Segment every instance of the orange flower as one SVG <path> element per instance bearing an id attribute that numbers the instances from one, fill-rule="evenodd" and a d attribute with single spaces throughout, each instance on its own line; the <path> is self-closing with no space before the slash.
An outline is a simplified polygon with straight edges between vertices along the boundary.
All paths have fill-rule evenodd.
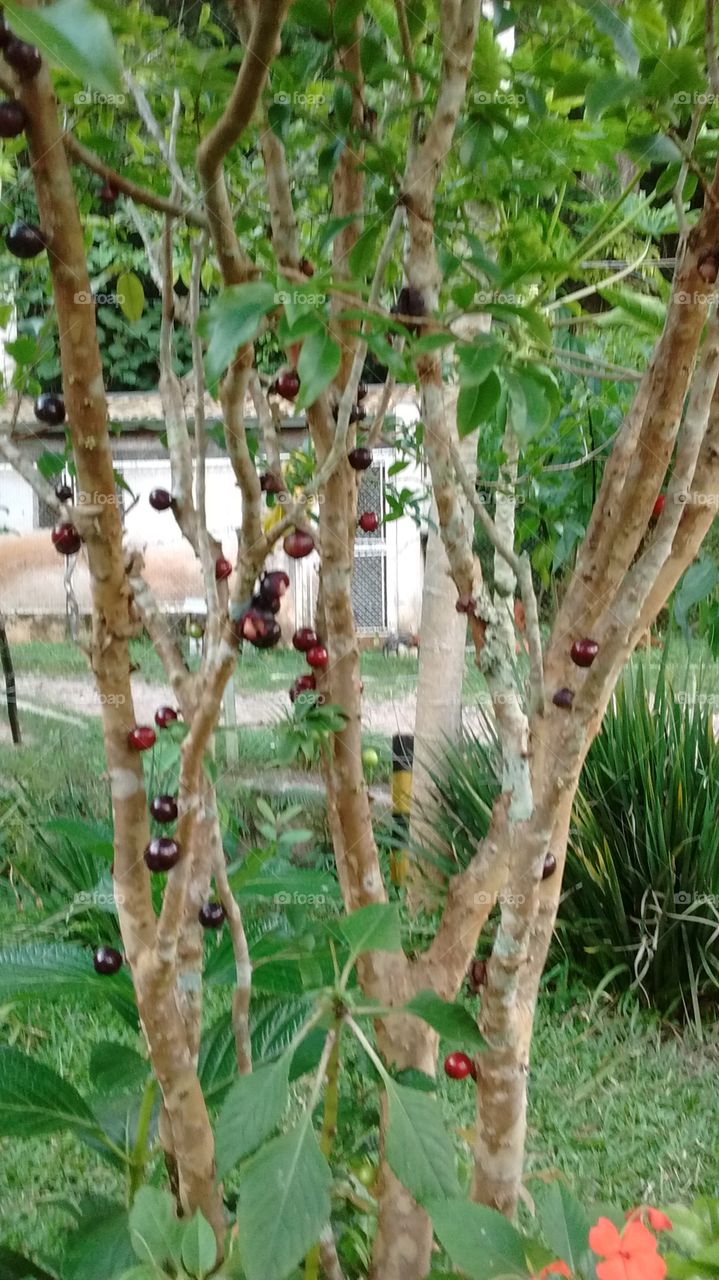
<path id="1" fill-rule="evenodd" d="M 600 1218 L 589 1234 L 589 1244 L 593 1251 L 605 1259 L 596 1265 L 597 1280 L 664 1280 L 666 1273 L 666 1264 L 657 1251 L 657 1240 L 639 1220 L 630 1221 L 622 1233 L 607 1218 Z"/>
<path id="2" fill-rule="evenodd" d="M 657 1232 L 670 1231 L 673 1229 L 673 1224 L 669 1217 L 660 1210 L 650 1206 L 647 1209 L 647 1215 L 650 1226 Z"/>
<path id="3" fill-rule="evenodd" d="M 548 1280 L 548 1277 L 555 1276 L 565 1277 L 567 1280 L 571 1280 L 571 1273 L 567 1264 L 561 1260 L 557 1260 L 542 1268 L 539 1274 L 538 1280 Z"/>

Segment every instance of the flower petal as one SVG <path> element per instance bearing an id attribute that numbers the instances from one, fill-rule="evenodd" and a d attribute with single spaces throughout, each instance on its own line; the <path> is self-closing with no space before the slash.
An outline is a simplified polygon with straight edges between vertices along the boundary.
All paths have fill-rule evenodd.
<path id="1" fill-rule="evenodd" d="M 616 1226 L 607 1218 L 601 1217 L 595 1225 L 589 1231 L 589 1246 L 596 1253 L 609 1256 L 618 1252 L 622 1244 L 622 1238 Z"/>
<path id="2" fill-rule="evenodd" d="M 649 1206 L 646 1213 L 651 1227 L 656 1231 L 670 1231 L 674 1228 L 672 1222 L 668 1216 L 660 1210 Z"/>
<path id="3" fill-rule="evenodd" d="M 642 1222 L 635 1220 L 627 1224 L 622 1234 L 621 1243 L 622 1252 L 631 1256 L 638 1254 L 656 1253 L 657 1247 L 656 1238 Z"/>
<path id="4" fill-rule="evenodd" d="M 630 1280 L 626 1268 L 625 1261 L 618 1255 L 607 1261 L 599 1262 L 596 1267 L 596 1275 L 599 1280 Z"/>
<path id="5" fill-rule="evenodd" d="M 626 1280 L 665 1280 L 667 1269 L 666 1261 L 657 1253 L 651 1256 L 643 1255 L 636 1255 L 627 1262 L 625 1270 Z"/>

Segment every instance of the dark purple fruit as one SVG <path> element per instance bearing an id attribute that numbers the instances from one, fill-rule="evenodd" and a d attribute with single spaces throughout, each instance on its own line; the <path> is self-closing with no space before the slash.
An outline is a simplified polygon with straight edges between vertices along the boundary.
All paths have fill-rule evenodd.
<path id="1" fill-rule="evenodd" d="M 156 711 L 154 715 L 155 724 L 162 729 L 166 729 L 172 723 L 178 720 L 179 713 L 175 708 L 168 706 L 161 706 Z"/>
<path id="2" fill-rule="evenodd" d="M 232 572 L 232 564 L 227 558 L 221 556 L 216 560 L 215 567 L 215 577 L 218 582 L 229 578 Z"/>
<path id="3" fill-rule="evenodd" d="M 557 863 L 555 855 L 549 851 L 546 856 L 544 861 L 542 873 L 542 880 L 545 880 L 554 875 L 557 867 Z"/>
<path id="4" fill-rule="evenodd" d="M 283 481 L 272 473 L 268 472 L 260 475 L 260 487 L 262 492 L 276 495 L 284 491 Z"/>
<path id="5" fill-rule="evenodd" d="M 554 694 L 552 700 L 554 705 L 563 709 L 571 709 L 573 702 L 574 692 L 570 689 L 565 687 L 557 690 Z"/>
<path id="6" fill-rule="evenodd" d="M 105 946 L 101 946 L 95 949 L 93 956 L 93 965 L 96 972 L 102 975 L 111 975 L 117 973 L 123 965 L 123 958 L 121 953 L 114 948 Z"/>
<path id="7" fill-rule="evenodd" d="M 363 471 L 368 469 L 372 463 L 372 450 L 365 446 L 357 446 L 348 453 L 348 459 L 352 468 L 358 471 Z"/>
<path id="8" fill-rule="evenodd" d="M 172 795 L 166 794 L 162 794 L 154 797 L 151 802 L 150 808 L 150 812 L 153 818 L 158 822 L 162 824 L 168 824 L 173 822 L 177 819 L 178 813 L 178 807 L 176 798 Z"/>
<path id="9" fill-rule="evenodd" d="M 319 644 L 319 639 L 315 631 L 311 628 L 305 627 L 297 630 L 292 637 L 292 643 L 294 648 L 300 652 L 306 653 L 315 646 Z"/>
<path id="10" fill-rule="evenodd" d="M 310 554 L 314 549 L 314 540 L 310 534 L 303 530 L 294 530 L 286 536 L 283 542 L 283 546 L 286 553 L 290 558 L 297 559 L 302 558 Z"/>
<path id="11" fill-rule="evenodd" d="M 217 929 L 221 927 L 225 919 L 225 912 L 220 902 L 214 901 L 208 901 L 201 906 L 198 916 L 199 921 L 203 928 L 208 929 Z"/>
<path id="12" fill-rule="evenodd" d="M 180 849 L 175 840 L 169 837 L 162 836 L 153 838 L 145 849 L 144 858 L 147 867 L 153 872 L 167 872 L 175 866 L 180 857 Z"/>
<path id="13" fill-rule="evenodd" d="M 63 396 L 47 392 L 38 396 L 34 403 L 34 414 L 38 420 L 48 425 L 58 426 L 65 421 L 66 413 Z"/>
<path id="14" fill-rule="evenodd" d="M 574 642 L 572 646 L 570 655 L 574 663 L 580 667 L 587 668 L 591 666 L 597 655 L 599 650 L 599 645 L 595 640 L 585 637 Z"/>
<path id="15" fill-rule="evenodd" d="M 15 221 L 6 235 L 6 244 L 9 251 L 16 257 L 26 260 L 34 258 L 44 251 L 46 247 L 45 240 L 41 230 L 37 226 L 20 221 Z"/>
<path id="16" fill-rule="evenodd" d="M 375 512 L 369 511 L 364 513 L 359 517 L 358 525 L 363 532 L 370 534 L 375 532 L 379 526 L 379 521 Z"/>
<path id="17" fill-rule="evenodd" d="M 289 691 L 289 696 L 292 703 L 296 701 L 297 697 L 301 695 L 316 690 L 316 680 L 314 674 L 308 673 L 297 678 Z"/>
<path id="18" fill-rule="evenodd" d="M 22 104 L 13 99 L 9 99 L 0 102 L 0 138 L 11 138 L 16 137 L 24 131 L 27 121 L 26 113 Z"/>
<path id="19" fill-rule="evenodd" d="M 279 375 L 273 387 L 279 395 L 288 400 L 294 400 L 299 392 L 300 386 L 300 380 L 299 376 L 295 370 L 286 370 Z"/>
<path id="20" fill-rule="evenodd" d="M 278 601 L 283 597 L 290 585 L 289 576 L 283 571 L 269 571 L 262 575 L 257 593 L 260 599 L 267 602 L 269 607 L 270 602 Z"/>
<path id="21" fill-rule="evenodd" d="M 256 647 L 260 649 L 268 649 L 276 646 L 281 639 L 282 632 L 279 624 L 273 617 L 272 626 L 266 629 L 262 634 L 257 636 L 251 643 Z"/>
<path id="22" fill-rule="evenodd" d="M 169 509 L 172 505 L 172 496 L 166 489 L 158 488 L 151 491 L 149 498 L 150 505 L 157 511 L 163 511 Z"/>
<path id="23" fill-rule="evenodd" d="M 82 544 L 82 538 L 72 523 L 62 523 L 55 526 L 52 531 L 51 538 L 53 544 L 59 553 L 66 556 L 77 554 Z"/>
<path id="24" fill-rule="evenodd" d="M 31 44 L 14 37 L 6 44 L 2 54 L 6 61 L 16 73 L 21 80 L 33 78 L 39 71 L 42 64 L 42 60 L 39 50 Z"/>
<path id="25" fill-rule="evenodd" d="M 71 486 L 63 482 L 60 482 L 55 487 L 55 495 L 59 501 L 64 503 L 72 501 L 73 495 L 73 490 Z"/>
<path id="26" fill-rule="evenodd" d="M 117 187 L 110 181 L 106 181 L 98 193 L 100 200 L 105 204 L 113 204 L 117 201 L 119 194 Z"/>
<path id="27" fill-rule="evenodd" d="M 137 751 L 143 751 L 151 749 L 154 745 L 156 741 L 156 735 L 151 726 L 135 726 L 128 734 L 127 739 L 129 747 Z"/>

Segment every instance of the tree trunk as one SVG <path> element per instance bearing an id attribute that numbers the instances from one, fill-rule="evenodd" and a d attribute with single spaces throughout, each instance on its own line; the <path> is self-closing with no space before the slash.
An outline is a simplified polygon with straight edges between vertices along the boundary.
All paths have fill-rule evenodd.
<path id="1" fill-rule="evenodd" d="M 5 678 L 8 715 L 12 739 L 14 745 L 21 745 L 21 734 L 18 716 L 16 690 L 14 669 L 4 619 L 0 619 L 0 660 Z"/>

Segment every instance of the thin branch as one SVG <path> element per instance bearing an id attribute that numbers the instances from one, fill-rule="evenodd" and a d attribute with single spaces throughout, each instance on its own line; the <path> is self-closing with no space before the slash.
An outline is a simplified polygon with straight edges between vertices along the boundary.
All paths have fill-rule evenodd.
<path id="1" fill-rule="evenodd" d="M 395 8 L 398 28 L 403 55 L 409 76 L 410 89 L 413 102 L 417 105 L 422 102 L 423 93 L 419 76 L 414 66 L 414 55 L 404 0 L 395 0 Z"/>
<path id="2" fill-rule="evenodd" d="M 192 482 L 193 476 L 192 457 L 181 385 L 173 366 L 173 342 L 174 320 L 173 284 L 174 280 L 173 257 L 173 220 L 168 216 L 163 227 L 161 253 L 162 279 L 162 311 L 159 350 L 160 377 L 159 386 L 164 412 L 170 461 L 173 504 L 172 510 L 179 527 L 195 552 L 199 555 L 196 513 L 193 504 Z"/>
<path id="3" fill-rule="evenodd" d="M 212 866 L 219 899 L 224 909 L 230 933 L 235 961 L 236 981 L 232 1004 L 232 1025 L 235 1038 L 237 1064 L 240 1075 L 249 1074 L 252 1070 L 252 1057 L 249 1018 L 251 995 L 252 966 L 240 908 L 230 888 L 222 844 L 218 843 L 213 850 Z"/>
<path id="4" fill-rule="evenodd" d="M 186 207 L 172 199 L 161 196 L 144 188 L 133 182 L 107 164 L 91 150 L 78 141 L 72 133 L 66 132 L 63 136 L 63 142 L 68 155 L 75 161 L 85 166 L 134 202 L 152 209 L 160 213 L 171 215 L 201 229 L 206 229 L 208 224 L 205 215 L 200 211 L 191 207 Z M 190 191 L 191 197 L 196 200 L 194 194 Z"/>
<path id="5" fill-rule="evenodd" d="M 543 305 L 543 311 L 548 314 L 572 302 L 579 301 L 598 292 L 601 288 L 613 286 L 621 280 L 632 274 L 640 266 L 647 256 L 652 242 L 648 240 L 640 256 L 620 271 L 595 283 L 569 294 L 563 295 L 551 302 Z"/>
<path id="6" fill-rule="evenodd" d="M 175 184 L 186 194 L 191 201 L 195 202 L 197 198 L 196 194 L 186 180 L 181 169 L 175 160 L 172 151 L 165 138 L 142 87 L 135 80 L 129 71 L 124 71 L 123 76 L 124 82 L 134 98 L 138 112 L 150 135 L 157 143 L 160 153 Z"/>
<path id="7" fill-rule="evenodd" d="M 189 722 L 193 697 L 193 678 L 185 663 L 180 649 L 174 638 L 169 619 L 161 612 L 155 597 L 143 576 L 144 561 L 140 552 L 132 552 L 126 565 L 126 569 L 133 599 L 145 628 L 162 663 L 185 720 Z"/>
<path id="8" fill-rule="evenodd" d="M 684 243 L 689 233 L 689 224 L 684 208 L 683 194 L 689 170 L 687 159 L 683 158 L 676 184 L 672 194 L 676 212 L 679 235 L 679 243 L 674 263 L 675 267 L 681 256 L 680 248 Z M 698 105 L 694 110 L 687 142 L 688 151 L 692 152 L 696 141 L 703 113 L 703 105 Z M 707 0 L 708 7 L 714 0 Z"/>

